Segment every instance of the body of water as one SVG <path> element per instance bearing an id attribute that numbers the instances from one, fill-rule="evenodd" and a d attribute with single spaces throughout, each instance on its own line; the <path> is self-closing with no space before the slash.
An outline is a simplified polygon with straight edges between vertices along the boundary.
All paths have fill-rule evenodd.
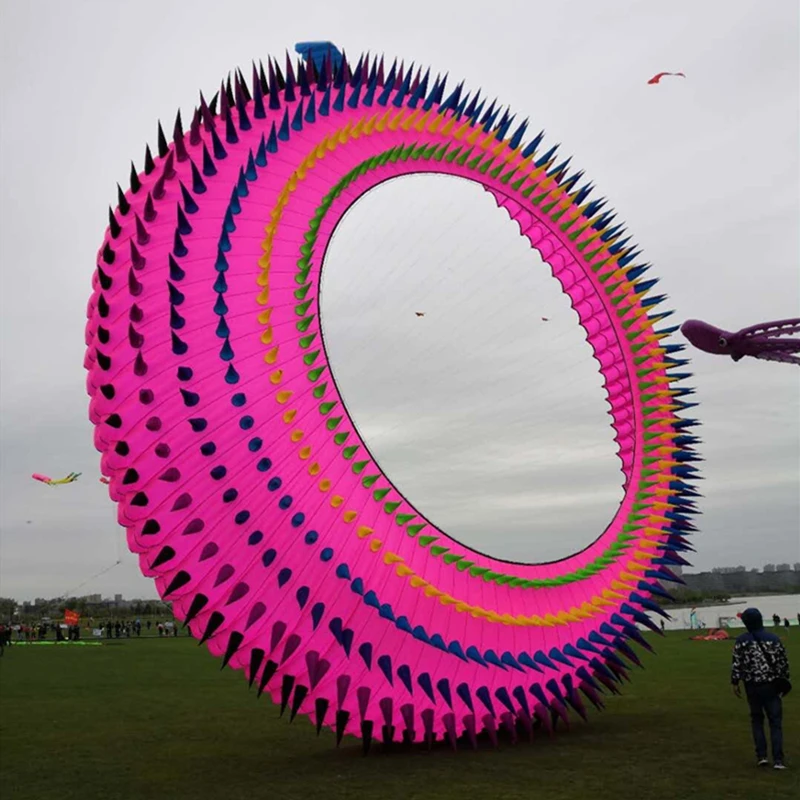
<path id="1" fill-rule="evenodd" d="M 798 626 L 798 613 L 800 613 L 800 594 L 777 595 L 746 597 L 732 597 L 728 603 L 696 607 L 696 618 L 701 627 L 710 628 L 724 627 L 744 629 L 742 622 L 736 615 L 749 607 L 758 608 L 763 615 L 766 627 L 772 627 L 772 614 L 778 614 L 782 620 L 787 617 L 792 627 Z M 692 627 L 691 620 L 692 605 L 684 607 L 672 607 L 666 609 L 674 619 L 664 621 L 666 630 L 687 630 Z"/>

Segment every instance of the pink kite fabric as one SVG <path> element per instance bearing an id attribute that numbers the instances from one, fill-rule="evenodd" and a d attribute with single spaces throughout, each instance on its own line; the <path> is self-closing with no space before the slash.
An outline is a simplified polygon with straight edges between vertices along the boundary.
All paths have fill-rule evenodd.
<path id="1" fill-rule="evenodd" d="M 586 712 L 583 697 L 601 708 L 604 691 L 614 692 L 638 659 L 630 644 L 649 647 L 636 624 L 657 628 L 647 615 L 685 552 L 695 510 L 692 421 L 678 416 L 690 405 L 676 382 L 686 377 L 659 311 L 638 252 L 598 199 L 536 138 L 524 145 L 525 122 L 512 131 L 510 114 L 457 87 L 448 94 L 443 80 L 364 58 L 336 69 L 287 61 L 285 77 L 273 60 L 247 84 L 239 74 L 220 89 L 219 103 L 202 101 L 185 131 L 179 118 L 170 144 L 159 127 L 158 158 L 147 151 L 144 172 L 133 171 L 99 251 L 86 333 L 90 413 L 104 476 L 143 572 L 207 648 L 285 710 L 365 741 L 470 739 L 482 731 L 546 728 Z M 340 220 L 353 203 L 381 182 L 412 173 L 448 174 L 474 180 L 489 190 L 543 257 L 572 302 L 603 373 L 627 493 L 614 518 L 590 547 L 556 563 L 521 566 L 474 552 L 428 522 L 375 463 L 348 413 L 328 363 L 318 301 L 325 252 Z"/>

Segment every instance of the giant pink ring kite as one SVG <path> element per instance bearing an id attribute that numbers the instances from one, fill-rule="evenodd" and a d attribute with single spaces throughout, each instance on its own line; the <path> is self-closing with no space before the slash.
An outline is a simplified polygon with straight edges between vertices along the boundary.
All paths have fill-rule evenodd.
<path id="1" fill-rule="evenodd" d="M 457 87 L 446 96 L 445 81 L 362 57 L 354 68 L 332 50 L 282 74 L 274 62 L 255 72 L 251 89 L 238 72 L 209 106 L 202 98 L 186 133 L 178 116 L 171 145 L 159 127 L 158 158 L 148 153 L 143 174 L 132 169 L 130 191 L 121 192 L 100 252 L 88 311 L 86 367 L 96 445 L 132 551 L 138 554 L 142 570 L 211 652 L 294 715 L 307 714 L 321 726 L 370 740 L 470 739 L 484 729 L 494 741 L 499 727 L 550 730 L 573 711 L 585 718 L 582 694 L 598 707 L 627 675 L 627 661 L 639 664 L 630 642 L 648 647 L 636 624 L 656 628 L 645 612 L 660 610 L 651 595 L 664 595 L 660 581 L 677 579 L 669 565 L 682 564 L 694 510 L 693 420 L 677 416 L 690 405 L 675 383 L 685 377 L 659 313 L 634 247 L 611 217 L 550 150 L 540 154 L 541 135 L 523 146 L 525 122 L 512 132 L 510 115 Z M 474 180 L 490 191 L 541 255 L 570 298 L 601 367 L 625 480 L 626 495 L 611 523 L 589 547 L 554 564 L 514 564 L 471 551 L 426 520 L 375 463 L 346 410 L 326 355 L 318 303 L 320 275 L 332 233 L 351 205 L 382 181 L 414 173 L 446 174 Z"/>

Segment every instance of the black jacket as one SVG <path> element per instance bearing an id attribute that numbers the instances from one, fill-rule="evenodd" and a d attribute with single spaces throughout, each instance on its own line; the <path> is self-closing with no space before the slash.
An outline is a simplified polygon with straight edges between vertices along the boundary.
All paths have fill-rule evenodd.
<path id="1" fill-rule="evenodd" d="M 788 658 L 784 647 L 780 639 L 775 634 L 761 630 L 755 635 L 749 632 L 740 635 L 736 640 L 733 653 L 731 676 L 731 682 L 735 684 L 741 681 L 748 683 L 766 683 L 778 678 L 790 679 Z M 767 652 L 768 658 L 763 652 Z"/>

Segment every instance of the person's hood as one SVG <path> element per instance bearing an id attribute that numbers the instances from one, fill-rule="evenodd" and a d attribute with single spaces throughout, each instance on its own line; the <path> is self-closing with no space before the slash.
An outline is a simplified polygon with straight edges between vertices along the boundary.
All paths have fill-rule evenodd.
<path id="1" fill-rule="evenodd" d="M 749 608 L 742 612 L 741 618 L 747 629 L 750 633 L 763 630 L 763 618 L 761 612 L 755 608 Z"/>

